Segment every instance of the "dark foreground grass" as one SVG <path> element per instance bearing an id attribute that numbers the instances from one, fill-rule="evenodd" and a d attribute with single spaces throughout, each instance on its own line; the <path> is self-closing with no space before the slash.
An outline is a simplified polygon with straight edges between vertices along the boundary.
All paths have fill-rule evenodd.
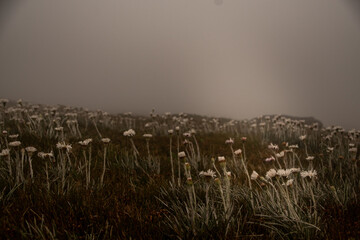
<path id="1" fill-rule="evenodd" d="M 129 140 L 121 135 L 125 128 L 99 126 L 102 136 L 113 139 L 107 151 L 107 166 L 103 188 L 98 184 L 102 172 L 103 146 L 94 128 L 90 123 L 85 131 L 85 122 L 80 122 L 80 130 L 84 136 L 93 138 L 92 153 L 91 181 L 88 190 L 85 185 L 85 175 L 79 163 L 83 161 L 82 148 L 77 143 L 80 137 L 68 135 L 66 141 L 74 146 L 69 156 L 73 165 L 66 172 L 65 188 L 62 188 L 57 169 L 58 163 L 42 159 L 34 155 L 34 179 L 30 178 L 28 166 L 25 166 L 25 180 L 17 184 L 7 171 L 5 159 L 1 157 L 0 196 L 0 238 L 6 239 L 202 239 L 359 239 L 360 233 L 359 174 L 352 171 L 358 165 L 358 159 L 350 163 L 349 158 L 344 157 L 334 167 L 332 174 L 326 174 L 327 169 L 322 162 L 315 162 L 314 167 L 320 173 L 317 181 L 319 192 L 315 193 L 318 205 L 316 206 L 319 219 L 317 226 L 320 230 L 309 228 L 309 232 L 302 232 L 294 227 L 297 223 L 289 223 L 280 218 L 281 224 L 275 224 L 281 213 L 273 215 L 262 215 L 254 211 L 249 201 L 250 192 L 246 183 L 246 176 L 237 170 L 229 168 L 233 173 L 231 180 L 233 209 L 230 217 L 220 216 L 221 211 L 205 226 L 203 216 L 198 217 L 193 226 L 186 220 L 187 189 L 184 176 L 180 186 L 174 187 L 171 183 L 171 169 L 169 157 L 169 136 L 158 131 L 150 141 L 151 160 L 158 163 L 160 167 L 146 165 L 148 158 L 145 140 L 139 134 L 146 131 L 143 127 L 133 139 L 140 153 L 137 159 L 140 165 L 136 167 Z M 202 157 L 211 168 L 211 158 L 222 155 L 232 159 L 232 153 L 224 141 L 230 137 L 235 137 L 234 149 L 243 147 L 240 137 L 247 136 L 245 144 L 249 171 L 255 170 L 262 175 L 273 165 L 268 165 L 263 161 L 270 153 L 262 136 L 248 132 L 203 131 L 196 135 Z M 59 161 L 56 145 L 58 138 L 39 135 L 24 129 L 20 137 L 23 146 L 35 146 L 40 152 L 53 150 L 57 161 Z M 200 167 L 192 170 L 200 205 L 205 202 L 204 184 L 196 176 L 202 170 L 208 170 Z M 210 193 L 214 200 L 212 202 L 214 209 L 221 210 L 222 206 L 218 190 L 212 182 Z M 320 160 L 324 149 L 316 142 L 306 147 Z M 176 137 L 174 134 L 172 147 L 176 175 L 177 171 Z M 9 120 L 4 129 L 13 133 L 16 125 Z M 303 204 L 301 211 L 310 211 L 315 206 Z M 49 189 L 45 172 L 45 161 L 48 165 L 49 173 Z M 185 221 L 177 227 L 171 223 L 176 220 L 180 221 L 183 215 Z M 282 146 L 282 139 L 273 136 L 272 140 Z M 256 191 L 262 191 L 267 188 L 259 184 Z M 311 201 L 309 196 L 304 195 L 304 202 Z M 293 143 L 301 144 L 297 138 L 292 138 Z M 6 143 L 3 136 L 1 142 L 3 149 Z M 298 155 L 305 157 L 303 148 Z M 185 146 L 181 143 L 180 150 L 184 150 Z M 138 119 L 137 125 L 144 124 Z"/>

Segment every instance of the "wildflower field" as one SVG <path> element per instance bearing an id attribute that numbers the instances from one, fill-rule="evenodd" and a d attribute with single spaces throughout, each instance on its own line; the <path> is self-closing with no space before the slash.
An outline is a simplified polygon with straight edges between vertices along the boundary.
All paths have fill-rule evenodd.
<path id="1" fill-rule="evenodd" d="M 91 111 L 81 108 L 29 104 L 20 100 L 15 103 L 1 98 L 0 141 L 0 238 L 5 239 L 360 239 L 360 194 L 359 153 L 360 131 L 354 130 L 347 131 L 339 126 L 324 127 L 321 123 L 311 118 L 301 119 L 282 116 L 263 116 L 250 120 L 236 120 L 205 117 L 181 113 L 177 114 L 158 114 L 153 110 L 149 116 L 136 116 L 131 113 L 112 115 L 102 111 Z"/>

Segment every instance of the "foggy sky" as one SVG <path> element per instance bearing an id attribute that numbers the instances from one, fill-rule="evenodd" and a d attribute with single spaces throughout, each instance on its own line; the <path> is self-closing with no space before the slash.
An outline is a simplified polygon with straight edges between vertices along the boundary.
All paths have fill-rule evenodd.
<path id="1" fill-rule="evenodd" d="M 153 107 L 159 114 L 166 111 L 195 113 L 214 116 L 241 119 L 270 114 L 286 114 L 300 116 L 314 116 L 327 124 L 341 125 L 347 128 L 360 128 L 360 15 L 349 2 L 337 0 L 303 0 L 299 1 L 277 0 L 136 0 L 32 0 L 28 1 L 2 1 L 0 8 L 0 98 L 21 99 L 35 103 L 60 104 L 100 109 L 114 113 L 128 111 L 139 113 L 149 113 Z"/>

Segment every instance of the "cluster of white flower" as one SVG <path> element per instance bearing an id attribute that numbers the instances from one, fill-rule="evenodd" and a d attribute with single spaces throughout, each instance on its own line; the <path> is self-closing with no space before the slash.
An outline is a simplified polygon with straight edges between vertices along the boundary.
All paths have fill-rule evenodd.
<path id="1" fill-rule="evenodd" d="M 19 134 L 11 134 L 13 135 L 9 135 L 10 140 L 11 139 L 15 139 L 18 138 Z"/>
<path id="2" fill-rule="evenodd" d="M 280 176 L 281 177 L 287 177 L 289 176 L 291 172 L 290 173 L 290 169 L 278 169 L 276 173 L 276 175 Z"/>
<path id="3" fill-rule="evenodd" d="M 278 158 L 280 158 L 284 157 L 285 153 L 284 151 L 279 152 L 281 153 L 277 153 L 274 155 Z"/>
<path id="4" fill-rule="evenodd" d="M 301 171 L 300 168 L 290 168 L 290 172 L 293 173 L 297 173 Z"/>
<path id="5" fill-rule="evenodd" d="M 17 147 L 21 145 L 21 142 L 19 141 L 12 141 L 14 142 L 10 142 L 9 145 L 11 147 Z"/>
<path id="6" fill-rule="evenodd" d="M 130 129 L 126 131 L 122 134 L 126 137 L 131 137 L 135 136 L 136 132 L 132 129 Z"/>
<path id="7" fill-rule="evenodd" d="M 199 176 L 202 177 L 211 178 L 215 178 L 216 176 L 215 172 L 213 170 L 209 169 L 205 172 L 203 171 L 202 170 L 199 174 Z"/>
<path id="8" fill-rule="evenodd" d="M 221 162 L 225 162 L 226 160 L 224 156 L 219 156 L 218 158 L 218 162 L 221 163 Z"/>
<path id="9" fill-rule="evenodd" d="M 349 148 L 349 152 L 356 153 L 357 152 L 357 148 L 355 147 L 351 147 L 353 148 Z"/>
<path id="10" fill-rule="evenodd" d="M 230 138 L 226 140 L 225 143 L 226 144 L 234 144 L 234 139 L 232 138 Z"/>
<path id="11" fill-rule="evenodd" d="M 290 179 L 288 180 L 286 181 L 288 182 L 281 184 L 287 186 L 292 186 L 294 181 L 294 179 Z"/>
<path id="12" fill-rule="evenodd" d="M 300 172 L 300 168 L 292 168 L 288 169 L 282 169 L 274 170 L 276 169 L 271 169 L 266 173 L 265 177 L 268 179 L 275 177 L 276 175 L 281 177 L 285 177 L 289 178 L 290 174 L 295 173 L 296 173 Z"/>
<path id="13" fill-rule="evenodd" d="M 279 150 L 279 149 L 278 145 L 272 143 L 271 142 L 268 146 L 269 149 L 274 150 Z"/>
<path id="14" fill-rule="evenodd" d="M 314 156 L 310 156 L 306 157 L 306 160 L 310 161 L 314 160 Z"/>
<path id="15" fill-rule="evenodd" d="M 34 147 L 31 146 L 27 147 L 24 149 L 29 153 L 33 153 L 37 151 L 38 150 Z"/>
<path id="16" fill-rule="evenodd" d="M 271 169 L 267 171 L 265 177 L 267 178 L 265 179 L 270 179 L 276 176 L 277 175 L 277 171 L 275 169 Z"/>
<path id="17" fill-rule="evenodd" d="M 10 154 L 10 150 L 8 149 L 3 149 L 0 154 L 0 156 L 8 156 Z"/>
<path id="18" fill-rule="evenodd" d="M 187 138 L 191 137 L 191 133 L 190 132 L 187 132 L 183 133 L 184 138 L 185 137 L 189 137 Z"/>
<path id="19" fill-rule="evenodd" d="M 303 135 L 298 138 L 302 141 L 304 141 L 305 140 L 307 136 L 305 135 Z"/>
<path id="20" fill-rule="evenodd" d="M 294 149 L 298 149 L 299 148 L 298 144 L 294 145 L 290 145 L 289 148 L 289 149 L 293 150 Z"/>
<path id="21" fill-rule="evenodd" d="M 102 138 L 101 141 L 105 144 L 111 143 L 109 142 L 111 141 L 110 138 Z"/>
<path id="22" fill-rule="evenodd" d="M 185 158 L 186 156 L 185 152 L 183 151 L 181 152 L 179 152 L 178 155 L 179 158 Z"/>
<path id="23" fill-rule="evenodd" d="M 306 178 L 307 177 L 311 178 L 315 178 L 317 177 L 317 173 L 316 170 L 310 170 L 308 171 L 302 171 L 300 174 L 302 178 Z"/>
<path id="24" fill-rule="evenodd" d="M 253 171 L 251 175 L 251 180 L 256 180 L 259 176 L 259 174 L 255 171 Z"/>
<path id="25" fill-rule="evenodd" d="M 69 153 L 72 149 L 72 146 L 69 144 L 64 143 L 66 142 L 58 142 L 56 145 L 57 149 L 62 150 L 67 150 Z"/>
<path id="26" fill-rule="evenodd" d="M 42 152 L 38 152 L 38 157 L 42 158 L 43 159 L 48 158 L 46 157 L 52 158 L 50 157 L 54 157 L 52 150 L 51 152 L 47 153 Z"/>
<path id="27" fill-rule="evenodd" d="M 238 149 L 234 151 L 235 155 L 241 155 L 242 151 L 241 149 Z"/>
<path id="28" fill-rule="evenodd" d="M 82 141 L 77 142 L 82 146 L 86 146 L 93 141 L 91 140 L 93 139 L 89 138 Z"/>
<path id="29" fill-rule="evenodd" d="M 275 161 L 275 158 L 272 156 L 267 158 L 266 157 L 265 162 L 267 162 Z"/>
<path id="30" fill-rule="evenodd" d="M 62 130 L 63 132 L 63 127 L 55 127 L 55 129 L 54 127 L 55 131 L 61 132 Z"/>
<path id="31" fill-rule="evenodd" d="M 332 153 L 334 151 L 334 147 L 327 147 L 327 151 L 328 153 Z"/>
<path id="32" fill-rule="evenodd" d="M 290 173 L 291 175 L 291 170 L 289 169 L 278 169 L 277 171 L 277 175 L 281 177 L 289 177 Z"/>

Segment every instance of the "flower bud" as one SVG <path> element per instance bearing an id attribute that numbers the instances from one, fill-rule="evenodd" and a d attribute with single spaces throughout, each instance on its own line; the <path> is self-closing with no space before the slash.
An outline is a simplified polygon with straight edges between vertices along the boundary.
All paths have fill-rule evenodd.
<path id="1" fill-rule="evenodd" d="M 215 183 L 216 183 L 220 185 L 221 185 L 221 180 L 218 178 L 216 178 L 214 179 Z"/>
<path id="2" fill-rule="evenodd" d="M 187 183 L 187 184 L 191 186 L 192 184 L 193 186 L 193 181 L 191 177 L 189 177 L 189 179 L 188 177 L 186 181 Z"/>
<path id="3" fill-rule="evenodd" d="M 186 171 L 187 169 L 189 171 L 191 168 L 190 164 L 187 162 L 185 164 Z"/>

